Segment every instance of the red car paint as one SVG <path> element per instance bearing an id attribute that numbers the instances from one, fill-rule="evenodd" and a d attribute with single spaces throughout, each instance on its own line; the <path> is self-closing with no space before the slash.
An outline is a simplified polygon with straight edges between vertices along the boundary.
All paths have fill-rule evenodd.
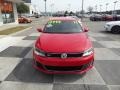
<path id="1" fill-rule="evenodd" d="M 76 52 L 85 51 L 83 50 L 90 48 L 88 47 L 92 47 L 92 45 L 89 40 L 87 35 L 85 33 L 71 34 L 52 34 L 52 35 L 47 33 L 43 33 L 38 40 L 36 45 L 39 49 L 40 48 L 46 52 L 55 52 L 59 53 L 68 52 Z"/>
<path id="2" fill-rule="evenodd" d="M 70 53 L 75 54 L 81 52 L 83 52 L 90 48 L 92 48 L 92 44 L 87 34 L 83 31 L 82 33 L 63 34 L 59 34 L 43 33 L 41 35 L 37 40 L 35 44 L 35 47 L 44 51 L 44 52 L 51 53 L 55 53 L 60 54 L 65 53 L 69 54 Z M 70 57 L 63 59 L 64 58 L 54 57 L 48 57 L 44 56 L 36 55 L 34 51 L 33 50 L 34 67 L 39 70 L 45 73 L 52 74 L 81 74 L 86 72 L 92 68 L 93 67 L 94 57 L 94 51 L 91 55 L 87 56 L 75 57 Z M 53 20 L 74 20 L 76 19 L 70 18 L 54 18 Z M 72 68 L 79 68 L 83 67 L 86 69 L 74 70 L 64 70 L 64 68 L 67 69 L 65 68 L 69 69 L 69 67 Z M 55 69 L 56 70 L 49 70 L 45 67 L 55 68 Z M 60 69 L 59 68 L 63 68 L 63 70 L 58 70 Z M 39 63 L 40 66 L 38 66 Z M 57 70 L 56 69 L 57 68 L 58 68 Z M 37 64 L 36 63 L 37 61 Z"/>

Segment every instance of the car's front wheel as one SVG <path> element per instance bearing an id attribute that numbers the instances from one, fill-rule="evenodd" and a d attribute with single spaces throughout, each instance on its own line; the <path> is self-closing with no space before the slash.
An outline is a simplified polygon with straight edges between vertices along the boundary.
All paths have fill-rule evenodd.
<path id="1" fill-rule="evenodd" d="M 115 26 L 113 27 L 112 27 L 111 31 L 113 34 L 117 34 L 120 33 L 120 26 Z"/>

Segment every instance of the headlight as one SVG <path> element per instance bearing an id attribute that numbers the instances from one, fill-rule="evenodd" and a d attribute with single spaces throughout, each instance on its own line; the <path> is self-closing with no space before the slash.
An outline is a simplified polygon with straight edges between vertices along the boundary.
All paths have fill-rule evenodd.
<path id="1" fill-rule="evenodd" d="M 34 53 L 37 55 L 41 56 L 45 56 L 45 52 L 35 47 L 34 48 Z"/>
<path id="2" fill-rule="evenodd" d="M 107 24 L 105 25 L 109 27 L 111 25 Z"/>
<path id="3" fill-rule="evenodd" d="M 83 56 L 88 56 L 92 54 L 94 50 L 92 49 L 94 48 L 91 48 L 89 49 L 85 51 L 84 50 Z"/>

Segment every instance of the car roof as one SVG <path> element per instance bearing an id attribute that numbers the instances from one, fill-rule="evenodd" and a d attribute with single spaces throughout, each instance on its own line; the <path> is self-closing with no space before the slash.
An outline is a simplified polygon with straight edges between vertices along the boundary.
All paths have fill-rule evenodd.
<path id="1" fill-rule="evenodd" d="M 51 22 L 51 20 L 55 20 L 66 21 L 76 21 L 76 19 L 71 17 L 54 17 L 49 19 Z"/>

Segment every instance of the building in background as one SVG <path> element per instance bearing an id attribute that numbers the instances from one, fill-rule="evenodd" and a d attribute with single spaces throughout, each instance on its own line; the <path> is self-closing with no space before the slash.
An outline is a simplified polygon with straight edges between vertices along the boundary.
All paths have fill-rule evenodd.
<path id="1" fill-rule="evenodd" d="M 36 5 L 31 4 L 31 0 L 25 0 L 25 4 L 29 7 L 30 12 L 26 14 L 32 15 L 39 14 L 41 13 L 37 7 L 36 6 Z"/>
<path id="2" fill-rule="evenodd" d="M 0 26 L 6 24 L 18 24 L 18 16 L 17 12 L 16 3 L 18 3 L 25 2 L 26 0 L 0 0 Z M 28 1 L 27 2 L 31 2 L 31 0 L 27 0 Z"/>
<path id="3" fill-rule="evenodd" d="M 25 3 L 29 8 L 30 12 L 29 10 L 29 13 L 26 14 L 34 15 L 34 14 L 36 11 L 34 7 L 31 3 Z"/>

